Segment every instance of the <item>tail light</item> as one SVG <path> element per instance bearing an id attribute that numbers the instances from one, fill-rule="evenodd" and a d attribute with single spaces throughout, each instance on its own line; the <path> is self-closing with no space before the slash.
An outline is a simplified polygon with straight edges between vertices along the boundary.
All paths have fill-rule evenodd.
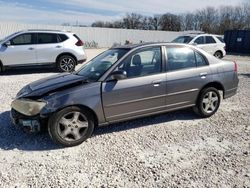
<path id="1" fill-rule="evenodd" d="M 83 46 L 84 44 L 82 40 L 78 40 L 75 44 L 77 46 Z"/>
<path id="2" fill-rule="evenodd" d="M 235 60 L 234 63 L 234 70 L 237 74 L 238 70 L 238 66 Z"/>

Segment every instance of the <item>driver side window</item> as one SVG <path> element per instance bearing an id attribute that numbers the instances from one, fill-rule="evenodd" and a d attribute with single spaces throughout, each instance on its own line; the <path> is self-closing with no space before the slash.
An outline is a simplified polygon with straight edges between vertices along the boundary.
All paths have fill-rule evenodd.
<path id="1" fill-rule="evenodd" d="M 127 72 L 127 77 L 130 78 L 136 77 L 145 76 L 153 74 L 160 73 L 162 69 L 161 47 L 155 47 L 153 48 L 149 48 L 141 50 L 133 54 L 128 57 L 120 64 L 116 70 L 122 70 Z"/>
<path id="2" fill-rule="evenodd" d="M 33 34 L 22 34 L 18 36 L 17 36 L 14 38 L 10 40 L 11 45 L 28 45 L 33 44 Z"/>

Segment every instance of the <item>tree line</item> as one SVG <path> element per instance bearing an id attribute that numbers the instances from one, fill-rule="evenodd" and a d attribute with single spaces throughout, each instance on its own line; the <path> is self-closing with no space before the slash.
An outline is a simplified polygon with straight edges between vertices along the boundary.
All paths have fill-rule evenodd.
<path id="1" fill-rule="evenodd" d="M 147 16 L 135 13 L 129 13 L 125 15 L 122 19 L 111 22 L 99 21 L 92 23 L 92 27 L 118 28 L 129 29 L 150 30 L 173 31 L 179 31 L 196 30 L 203 31 L 209 33 L 220 34 L 224 34 L 225 31 L 231 29 L 250 29 L 250 3 L 245 3 L 237 6 L 222 6 L 217 8 L 213 7 L 209 7 L 202 9 L 196 11 L 192 13 L 186 13 L 180 14 L 166 13 L 161 15 Z"/>

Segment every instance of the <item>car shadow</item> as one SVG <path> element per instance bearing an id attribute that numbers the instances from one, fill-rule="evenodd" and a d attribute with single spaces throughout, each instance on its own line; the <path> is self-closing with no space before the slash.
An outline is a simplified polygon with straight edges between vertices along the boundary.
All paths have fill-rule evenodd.
<path id="1" fill-rule="evenodd" d="M 240 74 L 238 75 L 246 77 L 250 78 L 250 74 L 246 73 L 248 74 Z"/>
<path id="2" fill-rule="evenodd" d="M 116 132 L 126 131 L 126 130 L 138 128 L 148 126 L 153 126 L 158 124 L 163 123 L 169 122 L 177 120 L 186 120 L 199 119 L 199 117 L 189 108 L 187 109 L 181 110 L 172 112 L 164 113 L 163 114 L 150 116 L 127 121 L 119 123 L 115 123 L 107 126 L 101 127 L 96 128 L 93 137 L 99 135 L 108 134 Z"/>
<path id="3" fill-rule="evenodd" d="M 49 134 L 45 132 L 46 133 L 32 134 L 26 133 L 19 128 L 14 126 L 11 121 L 10 116 L 10 111 L 7 111 L 0 114 L 0 149 L 5 150 L 11 150 L 16 149 L 26 151 L 41 151 L 61 149 L 63 148 L 53 143 L 49 136 Z M 133 120 L 120 123 L 116 123 L 108 126 L 96 128 L 92 137 L 93 140 L 95 136 L 117 132 L 125 131 L 130 129 L 134 129 L 146 126 L 152 126 L 156 125 L 160 123 L 169 122 L 176 120 L 187 120 L 196 119 L 198 118 L 191 109 L 184 110 L 158 115 Z"/>
<path id="4" fill-rule="evenodd" d="M 27 151 L 33 151 L 48 150 L 59 149 L 60 147 L 53 143 L 48 134 L 44 133 L 34 134 L 25 133 L 24 131 L 19 128 L 14 126 L 11 121 L 10 115 L 10 111 L 7 111 L 0 114 L 0 149 L 7 150 L 11 150 L 15 149 Z"/>
<path id="5" fill-rule="evenodd" d="M 35 67 L 37 68 L 33 67 L 32 68 L 28 67 L 30 68 L 22 68 L 8 69 L 1 73 L 0 72 L 0 76 L 3 75 L 3 76 L 6 75 L 19 75 L 30 74 L 34 74 L 51 73 L 59 73 L 59 71 L 55 68 L 51 67 L 53 68 L 45 67 L 39 67 L 41 68 Z"/>

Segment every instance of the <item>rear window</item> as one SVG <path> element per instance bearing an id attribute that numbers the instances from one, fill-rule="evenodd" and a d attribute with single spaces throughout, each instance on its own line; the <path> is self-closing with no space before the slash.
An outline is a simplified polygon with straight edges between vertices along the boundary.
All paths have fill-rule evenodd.
<path id="1" fill-rule="evenodd" d="M 205 37 L 206 39 L 206 44 L 209 44 L 216 43 L 216 42 L 212 36 L 207 36 Z"/>
<path id="2" fill-rule="evenodd" d="M 57 34 L 47 33 L 38 33 L 37 38 L 38 44 L 47 44 L 54 43 L 58 43 Z"/>
<path id="3" fill-rule="evenodd" d="M 216 36 L 216 37 L 220 42 L 225 43 L 224 39 L 222 37 Z"/>
<path id="4" fill-rule="evenodd" d="M 168 71 L 173 71 L 177 70 L 190 68 L 195 67 L 196 67 L 196 60 L 194 51 L 192 49 L 184 47 L 170 47 L 172 48 L 167 48 L 167 59 L 168 59 L 167 63 Z"/>
<path id="5" fill-rule="evenodd" d="M 58 34 L 59 38 L 59 41 L 62 42 L 66 41 L 68 38 L 65 34 Z"/>

